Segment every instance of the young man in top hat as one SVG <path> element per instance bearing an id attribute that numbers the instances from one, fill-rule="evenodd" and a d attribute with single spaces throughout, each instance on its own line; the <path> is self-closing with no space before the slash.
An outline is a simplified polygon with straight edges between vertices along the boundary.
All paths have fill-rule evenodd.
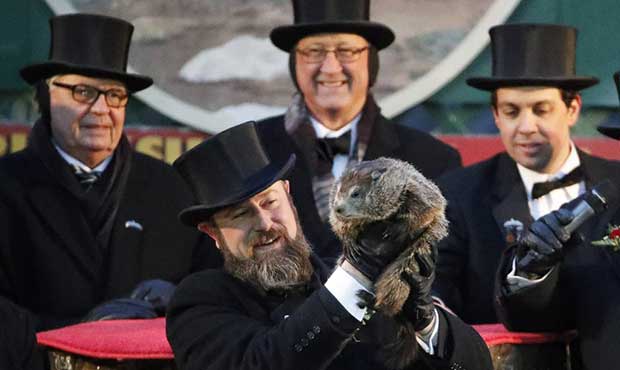
<path id="1" fill-rule="evenodd" d="M 373 159 L 383 156 L 397 158 L 410 162 L 428 178 L 435 178 L 447 171 L 461 166 L 460 156 L 456 150 L 425 133 L 391 122 L 381 114 L 370 90 L 376 80 L 379 67 L 379 51 L 393 43 L 394 34 L 387 26 L 369 20 L 369 0 L 293 0 L 294 24 L 276 27 L 270 35 L 273 44 L 289 54 L 289 66 L 292 80 L 297 91 L 286 114 L 260 122 L 259 129 L 267 144 L 267 149 L 273 158 L 282 158 L 294 151 L 299 162 L 289 178 L 295 190 L 292 197 L 304 212 L 300 217 L 310 242 L 321 257 L 334 260 L 342 250 L 338 241 L 327 225 L 328 200 L 330 187 L 349 162 Z"/>
<path id="2" fill-rule="evenodd" d="M 225 262 L 223 269 L 203 271 L 184 280 L 175 292 L 167 316 L 167 333 L 179 367 L 186 370 L 297 369 L 492 369 L 486 345 L 473 330 L 455 317 L 433 306 L 430 296 L 434 267 L 432 259 L 420 260 L 425 272 L 408 274 L 411 290 L 409 299 L 396 319 L 372 312 L 357 294 L 359 290 L 372 291 L 372 283 L 391 261 L 401 253 L 409 236 L 399 224 L 378 223 L 370 227 L 357 242 L 359 254 L 343 256 L 343 264 L 331 272 L 312 251 L 303 233 L 291 195 L 295 190 L 287 178 L 295 164 L 295 154 L 276 160 L 270 158 L 253 122 L 247 122 L 216 135 L 184 154 L 173 164 L 194 191 L 199 203 L 182 211 L 180 218 L 183 223 L 196 227 L 213 238 L 223 254 Z M 417 331 L 406 347 L 395 331 L 402 321 L 409 321 Z M 398 362 L 397 366 L 387 366 L 389 360 Z M 229 148 L 243 148 L 243 151 L 230 151 Z M 217 178 L 208 174 L 218 172 Z"/>
<path id="3" fill-rule="evenodd" d="M 439 297 L 466 322 L 471 324 L 498 322 L 493 303 L 495 275 L 502 255 L 521 230 L 525 230 L 532 221 L 575 198 L 587 189 L 608 177 L 620 180 L 620 166 L 614 162 L 591 156 L 578 149 L 571 140 L 570 128 L 577 123 L 582 103 L 579 91 L 598 82 L 596 78 L 577 76 L 575 70 L 576 29 L 567 26 L 538 24 L 509 24 L 493 27 L 490 31 L 493 60 L 493 75 L 489 77 L 469 78 L 467 84 L 492 93 L 492 107 L 493 115 L 506 151 L 471 167 L 456 171 L 439 180 L 439 184 L 448 200 L 447 215 L 450 222 L 450 235 L 439 243 L 437 274 L 434 290 Z M 589 221 L 581 229 L 585 236 L 590 236 L 596 225 Z M 512 271 L 511 280 L 521 281 L 520 271 Z M 526 271 L 531 267 L 522 266 Z"/>
<path id="4" fill-rule="evenodd" d="M 564 226 L 573 220 L 572 214 L 561 209 L 546 215 L 532 224 L 527 232 L 506 257 L 497 276 L 497 310 L 501 321 L 511 330 L 544 331 L 555 331 L 576 329 L 578 334 L 578 347 L 583 368 L 587 370 L 600 370 L 612 368 L 620 358 L 620 342 L 617 337 L 620 330 L 620 257 L 618 238 L 614 243 L 604 244 L 605 237 L 614 240 L 610 228 L 620 226 L 620 203 L 611 199 L 614 194 L 603 194 L 610 203 L 606 211 L 596 216 L 585 230 L 581 229 L 581 237 L 567 232 Z M 512 269 L 513 261 L 516 269 L 535 276 L 544 275 L 537 282 L 523 286 L 506 278 Z M 603 167 L 616 186 L 615 193 L 620 186 L 619 165 Z M 616 126 L 601 126 L 598 130 L 613 138 L 620 139 L 620 129 Z M 614 76 L 620 94 L 620 76 L 617 72 Z"/>
<path id="5" fill-rule="evenodd" d="M 0 236 L 0 294 L 28 311 L 36 331 L 54 328 L 81 321 L 105 318 L 150 317 L 162 314 L 176 282 L 205 262 L 197 252 L 202 236 L 177 224 L 176 213 L 192 202 L 191 193 L 177 173 L 169 165 L 133 151 L 123 131 L 125 108 L 130 94 L 146 88 L 153 83 L 150 77 L 126 73 L 127 58 L 133 26 L 124 20 L 96 15 L 74 14 L 53 17 L 50 21 L 52 41 L 50 60 L 22 68 L 21 74 L 25 81 L 36 86 L 42 117 L 34 125 L 26 149 L 0 159 L 0 223 L 4 228 Z"/>

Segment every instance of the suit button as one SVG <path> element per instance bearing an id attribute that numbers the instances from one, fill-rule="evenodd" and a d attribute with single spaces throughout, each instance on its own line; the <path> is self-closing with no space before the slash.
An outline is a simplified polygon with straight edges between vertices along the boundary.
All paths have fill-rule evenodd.
<path id="1" fill-rule="evenodd" d="M 320 327 L 319 326 L 315 326 L 313 327 L 313 331 L 315 334 L 319 334 L 321 331 Z"/>
<path id="2" fill-rule="evenodd" d="M 340 323 L 340 317 L 336 316 L 333 316 L 332 319 L 333 323 L 338 324 Z"/>
<path id="3" fill-rule="evenodd" d="M 303 349 L 303 347 L 299 344 L 295 344 L 294 349 L 297 352 L 301 352 Z"/>
<path id="4" fill-rule="evenodd" d="M 306 347 L 307 347 L 309 343 L 308 339 L 304 338 L 303 337 L 300 341 L 303 346 Z"/>
<path id="5" fill-rule="evenodd" d="M 307 331 L 307 335 L 308 339 L 313 340 L 315 338 L 315 334 L 313 332 L 309 331 L 308 333 Z"/>

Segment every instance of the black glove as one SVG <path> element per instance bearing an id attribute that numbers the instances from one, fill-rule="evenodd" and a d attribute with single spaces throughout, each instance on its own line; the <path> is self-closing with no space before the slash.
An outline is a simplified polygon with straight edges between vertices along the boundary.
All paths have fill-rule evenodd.
<path id="1" fill-rule="evenodd" d="M 122 319 L 147 319 L 156 318 L 157 314 L 152 304 L 143 300 L 128 298 L 118 298 L 102 303 L 91 310 L 82 320 L 82 322 Z"/>
<path id="2" fill-rule="evenodd" d="M 564 226 L 570 223 L 574 217 L 571 211 L 562 208 L 546 215 L 535 221 L 530 227 L 528 231 L 518 243 L 517 250 L 517 273 L 528 278 L 538 278 L 543 276 L 553 267 L 562 260 L 566 246 L 579 243 L 582 239 L 580 233 L 571 234 L 565 230 Z"/>
<path id="3" fill-rule="evenodd" d="M 161 314 L 164 314 L 176 287 L 175 285 L 167 281 L 159 279 L 155 279 L 151 280 L 147 280 L 140 282 L 132 292 L 129 298 L 146 301 L 151 304 L 156 311 Z"/>
<path id="4" fill-rule="evenodd" d="M 402 222 L 396 222 L 387 220 L 375 222 L 370 224 L 359 234 L 358 239 L 353 242 L 351 246 L 344 248 L 344 259 L 370 280 L 374 282 L 387 266 L 407 247 L 409 240 L 409 236 L 406 225 Z"/>
<path id="5" fill-rule="evenodd" d="M 403 273 L 402 278 L 407 281 L 410 287 L 409 295 L 403 306 L 402 311 L 404 319 L 412 323 L 416 332 L 425 328 L 432 322 L 434 315 L 434 306 L 431 295 L 431 287 L 435 277 L 435 255 L 415 253 L 415 258 L 420 269 L 418 273 L 411 272 L 409 273 Z"/>

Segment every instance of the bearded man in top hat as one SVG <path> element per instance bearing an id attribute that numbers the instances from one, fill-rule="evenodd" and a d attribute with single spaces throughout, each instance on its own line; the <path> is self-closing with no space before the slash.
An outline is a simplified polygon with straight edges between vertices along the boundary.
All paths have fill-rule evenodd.
<path id="1" fill-rule="evenodd" d="M 620 358 L 620 343 L 617 336 L 620 331 L 620 254 L 617 248 L 618 242 L 611 230 L 620 224 L 620 205 L 617 200 L 618 193 L 602 194 L 608 201 L 608 208 L 575 233 L 567 232 L 565 226 L 573 220 L 573 213 L 560 209 L 544 216 L 532 224 L 526 233 L 505 258 L 497 277 L 497 311 L 502 322 L 511 330 L 550 331 L 576 329 L 578 334 L 576 346 L 580 354 L 581 368 L 588 370 L 602 370 L 614 367 Z M 615 193 L 620 185 L 619 164 L 607 164 L 596 170 L 600 177 L 608 176 L 617 187 L 608 190 Z M 513 269 L 527 272 L 526 278 L 537 279 L 534 283 L 522 285 L 507 277 Z M 617 125 L 599 126 L 599 131 L 615 139 L 620 139 L 620 130 Z M 620 73 L 615 73 L 614 78 L 620 95 Z M 582 161 L 582 167 L 588 162 Z"/>
<path id="2" fill-rule="evenodd" d="M 425 133 L 392 122 L 382 115 L 370 90 L 376 81 L 379 68 L 379 51 L 389 46 L 395 38 L 394 33 L 387 26 L 369 20 L 369 0 L 293 0 L 294 24 L 275 27 L 270 35 L 273 44 L 289 54 L 290 75 L 297 91 L 285 115 L 267 119 L 259 124 L 259 129 L 267 144 L 267 149 L 273 158 L 284 158 L 292 151 L 298 156 L 298 162 L 290 177 L 294 190 L 293 197 L 297 205 L 305 211 L 299 216 L 309 239 L 320 256 L 333 261 L 341 253 L 341 246 L 327 223 L 329 192 L 334 179 L 339 177 L 348 163 L 386 156 L 408 161 L 429 178 L 435 178 L 447 171 L 461 166 L 460 156 L 456 150 Z"/>
<path id="3" fill-rule="evenodd" d="M 448 175 L 438 181 L 448 201 L 447 214 L 450 224 L 449 236 L 439 243 L 437 274 L 434 291 L 457 315 L 470 324 L 498 322 L 494 307 L 494 290 L 495 276 L 503 253 L 533 221 L 572 200 L 597 183 L 609 177 L 620 181 L 620 168 L 617 163 L 588 155 L 575 146 L 571 139 L 570 129 L 577 123 L 582 103 L 579 91 L 597 83 L 597 78 L 575 75 L 576 29 L 567 26 L 539 24 L 508 24 L 493 27 L 490 31 L 493 62 L 493 76 L 467 79 L 467 83 L 476 88 L 491 92 L 491 107 L 494 119 L 506 151 L 480 163 Z M 547 270 L 522 261 L 511 271 L 510 280 L 518 284 L 528 284 L 528 279 L 540 279 Z M 604 221 L 594 219 L 579 228 L 585 237 L 599 236 L 592 231 L 606 228 Z"/>
<path id="4" fill-rule="evenodd" d="M 162 314 L 176 282 L 204 263 L 197 251 L 201 235 L 179 225 L 175 217 L 178 211 L 192 202 L 191 193 L 177 173 L 167 164 L 133 151 L 123 131 L 125 108 L 130 95 L 151 85 L 151 78 L 126 72 L 127 58 L 133 26 L 126 21 L 98 15 L 73 14 L 50 18 L 52 44 L 49 61 L 24 67 L 20 73 L 25 81 L 35 86 L 42 116 L 33 126 L 27 148 L 0 159 L 0 222 L 4 227 L 0 237 L 0 294 L 25 309 L 36 331 L 54 328 L 81 321 L 108 318 L 153 317 Z"/>
<path id="5" fill-rule="evenodd" d="M 428 258 L 420 259 L 420 272 L 407 274 L 411 292 L 398 318 L 389 318 L 380 312 L 375 313 L 358 291 L 372 292 L 372 283 L 406 246 L 409 236 L 403 225 L 380 222 L 370 226 L 357 242 L 359 254 L 344 254 L 341 265 L 331 272 L 314 253 L 305 238 L 298 216 L 291 194 L 295 191 L 287 178 L 296 163 L 294 153 L 280 160 L 271 159 L 253 122 L 247 122 L 216 135 L 181 156 L 174 165 L 194 191 L 199 203 L 182 211 L 179 217 L 183 223 L 198 228 L 214 239 L 224 256 L 224 267 L 195 274 L 182 281 L 174 295 L 167 315 L 167 333 L 179 368 L 187 370 L 298 369 L 492 369 L 490 357 L 483 341 L 473 330 L 454 316 L 434 307 L 430 295 L 430 287 L 433 279 L 434 261 Z M 415 335 L 405 342 L 396 332 L 405 320 L 415 328 Z"/>

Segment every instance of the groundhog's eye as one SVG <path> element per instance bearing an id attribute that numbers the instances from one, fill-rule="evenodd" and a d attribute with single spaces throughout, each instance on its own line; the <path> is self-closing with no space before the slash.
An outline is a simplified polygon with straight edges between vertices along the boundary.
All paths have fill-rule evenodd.
<path id="1" fill-rule="evenodd" d="M 356 189 L 352 190 L 352 191 L 350 195 L 353 198 L 358 198 L 360 197 L 360 193 L 359 189 Z"/>

